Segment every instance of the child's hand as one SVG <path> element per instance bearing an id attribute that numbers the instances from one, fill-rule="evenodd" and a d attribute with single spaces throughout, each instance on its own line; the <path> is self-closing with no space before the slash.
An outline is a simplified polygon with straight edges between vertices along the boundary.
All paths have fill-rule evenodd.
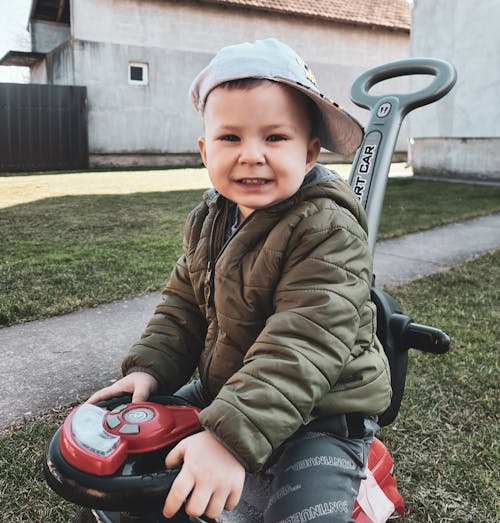
<path id="1" fill-rule="evenodd" d="M 126 393 L 132 393 L 132 402 L 146 401 L 150 395 L 156 392 L 158 388 L 158 382 L 154 377 L 147 373 L 143 372 L 133 372 L 122 378 L 110 386 L 102 389 L 93 394 L 87 401 L 87 403 L 95 403 L 110 398 L 116 397 Z"/>
<path id="2" fill-rule="evenodd" d="M 210 518 L 215 519 L 224 509 L 231 510 L 237 505 L 242 492 L 245 475 L 245 470 L 236 458 L 208 430 L 193 435 L 183 440 L 167 455 L 166 462 L 167 468 L 172 468 L 183 463 L 181 470 L 173 484 L 165 503 L 163 513 L 167 518 L 172 517 L 181 507 L 182 503 L 186 501 L 185 511 L 189 516 L 198 517 L 204 514 Z"/>

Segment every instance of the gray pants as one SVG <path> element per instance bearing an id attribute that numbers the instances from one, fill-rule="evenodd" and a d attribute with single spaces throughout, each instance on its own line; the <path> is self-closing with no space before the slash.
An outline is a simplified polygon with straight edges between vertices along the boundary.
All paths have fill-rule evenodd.
<path id="1" fill-rule="evenodd" d="M 369 445 L 379 427 L 373 418 L 365 418 L 361 420 L 363 426 L 358 426 L 354 437 L 349 417 L 338 415 L 314 421 L 303 427 L 287 440 L 270 459 L 262 471 L 255 474 L 247 474 L 241 501 L 233 511 L 224 513 L 218 521 L 226 523 L 300 523 L 315 520 L 319 522 L 340 523 L 352 522 L 352 512 L 361 481 L 364 477 Z M 200 382 L 196 381 L 181 388 L 176 395 L 201 408 L 207 407 L 209 400 Z"/>

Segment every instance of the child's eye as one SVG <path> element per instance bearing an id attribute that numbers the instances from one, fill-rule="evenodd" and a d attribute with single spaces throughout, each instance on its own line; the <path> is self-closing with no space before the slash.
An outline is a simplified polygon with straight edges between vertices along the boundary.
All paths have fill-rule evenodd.
<path id="1" fill-rule="evenodd" d="M 278 134 L 273 134 L 268 137 L 267 140 L 271 142 L 276 142 L 286 140 L 286 137 L 282 135 Z"/>
<path id="2" fill-rule="evenodd" d="M 225 135 L 221 136 L 221 140 L 225 141 L 234 142 L 239 141 L 239 137 L 233 134 L 227 134 L 229 135 Z"/>

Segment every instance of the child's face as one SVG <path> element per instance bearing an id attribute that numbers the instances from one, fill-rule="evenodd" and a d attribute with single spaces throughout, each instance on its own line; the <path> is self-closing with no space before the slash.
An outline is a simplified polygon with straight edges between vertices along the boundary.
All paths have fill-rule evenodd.
<path id="1" fill-rule="evenodd" d="M 208 96 L 204 114 L 204 136 L 199 139 L 199 149 L 213 186 L 222 195 L 238 204 L 243 219 L 255 210 L 279 202 L 293 195 L 300 187 L 306 174 L 316 162 L 320 149 L 319 138 L 311 138 L 311 124 L 306 101 L 300 93 L 282 84 L 269 81 L 248 89 L 216 87 Z"/>

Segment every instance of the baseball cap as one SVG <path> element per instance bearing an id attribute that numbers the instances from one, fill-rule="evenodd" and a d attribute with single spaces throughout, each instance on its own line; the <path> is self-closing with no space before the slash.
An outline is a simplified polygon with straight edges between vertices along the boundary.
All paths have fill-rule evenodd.
<path id="1" fill-rule="evenodd" d="M 285 84 L 300 91 L 314 101 L 319 110 L 320 116 L 316 131 L 323 147 L 333 152 L 344 154 L 350 154 L 358 148 L 363 138 L 363 129 L 359 123 L 336 103 L 320 92 L 313 73 L 301 58 L 287 45 L 273 38 L 227 46 L 221 49 L 195 79 L 190 87 L 190 96 L 197 110 L 202 113 L 209 93 L 216 87 L 224 82 L 246 78 L 262 78 Z"/>

